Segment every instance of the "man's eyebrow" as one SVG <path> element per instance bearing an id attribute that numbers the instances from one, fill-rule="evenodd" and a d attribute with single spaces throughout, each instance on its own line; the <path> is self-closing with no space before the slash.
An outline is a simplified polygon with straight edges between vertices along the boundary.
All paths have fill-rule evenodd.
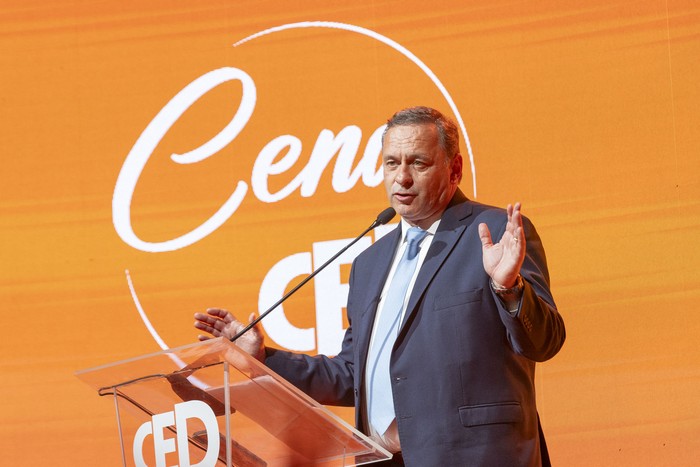
<path id="1" fill-rule="evenodd" d="M 429 154 L 424 152 L 419 152 L 421 153 L 413 153 L 408 155 L 407 157 L 412 158 L 410 159 L 430 160 L 430 156 Z"/>
<path id="2" fill-rule="evenodd" d="M 413 152 L 415 153 L 411 153 L 403 154 L 403 155 L 408 158 L 429 157 L 429 154 L 425 152 Z M 402 155 L 394 153 L 388 152 L 382 152 L 382 154 L 388 157 L 402 157 Z"/>

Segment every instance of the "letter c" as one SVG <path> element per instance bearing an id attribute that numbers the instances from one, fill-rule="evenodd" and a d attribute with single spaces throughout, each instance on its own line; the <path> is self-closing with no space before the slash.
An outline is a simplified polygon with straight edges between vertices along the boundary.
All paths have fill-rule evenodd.
<path id="1" fill-rule="evenodd" d="M 146 436 L 152 435 L 152 425 L 150 421 L 147 421 L 140 426 L 136 432 L 134 437 L 133 446 L 133 453 L 134 463 L 136 467 L 148 467 L 144 459 L 143 454 L 143 447 L 145 440 Z"/>
<path id="2" fill-rule="evenodd" d="M 310 274 L 312 270 L 312 258 L 309 252 L 297 253 L 282 259 L 272 267 L 263 280 L 260 288 L 258 304 L 259 313 L 262 313 L 283 296 L 286 288 L 293 278 L 303 274 Z M 279 345 L 294 351 L 309 351 L 315 349 L 315 328 L 298 328 L 291 324 L 285 315 L 281 304 L 261 322 L 268 335 Z"/>
<path id="3" fill-rule="evenodd" d="M 149 124 L 133 146 L 124 163 L 118 177 L 113 195 L 112 208 L 113 223 L 117 233 L 124 242 L 136 249 L 148 252 L 163 252 L 176 250 L 190 245 L 209 235 L 230 218 L 240 205 L 246 194 L 249 185 L 240 180 L 232 194 L 213 216 L 193 230 L 177 238 L 162 242 L 147 242 L 140 239 L 133 230 L 131 222 L 131 203 L 136 185 L 143 170 L 154 150 L 171 127 L 186 110 L 205 94 L 217 86 L 231 80 L 241 80 L 243 91 L 240 105 L 232 120 L 214 137 L 206 143 L 195 149 L 184 154 L 172 154 L 171 159 L 177 163 L 184 164 L 199 162 L 216 153 L 232 141 L 240 132 L 248 121 L 255 107 L 256 97 L 256 89 L 252 78 L 242 70 L 230 67 L 210 71 L 189 84 L 170 100 Z"/>

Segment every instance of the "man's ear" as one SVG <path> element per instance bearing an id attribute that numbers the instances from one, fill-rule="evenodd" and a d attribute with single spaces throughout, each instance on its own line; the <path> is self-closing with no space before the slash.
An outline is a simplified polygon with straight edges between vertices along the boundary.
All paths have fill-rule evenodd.
<path id="1" fill-rule="evenodd" d="M 450 182 L 457 184 L 461 183 L 462 176 L 463 162 L 461 154 L 457 152 L 451 162 Z"/>

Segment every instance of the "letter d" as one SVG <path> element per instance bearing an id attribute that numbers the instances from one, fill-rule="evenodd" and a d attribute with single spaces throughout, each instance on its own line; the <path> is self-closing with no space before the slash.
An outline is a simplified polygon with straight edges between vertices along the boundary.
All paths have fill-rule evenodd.
<path id="1" fill-rule="evenodd" d="M 215 467 L 218 457 L 220 446 L 220 438 L 216 416 L 213 411 L 206 403 L 196 400 L 192 400 L 174 405 L 175 417 L 175 423 L 177 431 L 177 439 L 179 462 L 179 467 Z M 198 464 L 190 464 L 188 435 L 187 422 L 189 418 L 197 418 L 204 424 L 207 436 L 207 450 L 203 459 Z"/>

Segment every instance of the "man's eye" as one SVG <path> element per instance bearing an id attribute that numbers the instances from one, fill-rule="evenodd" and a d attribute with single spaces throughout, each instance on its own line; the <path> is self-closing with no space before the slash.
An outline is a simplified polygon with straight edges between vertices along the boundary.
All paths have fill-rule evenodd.
<path id="1" fill-rule="evenodd" d="M 397 165 L 395 161 L 391 160 L 387 160 L 386 162 L 385 160 L 385 166 L 390 167 L 395 167 Z"/>

